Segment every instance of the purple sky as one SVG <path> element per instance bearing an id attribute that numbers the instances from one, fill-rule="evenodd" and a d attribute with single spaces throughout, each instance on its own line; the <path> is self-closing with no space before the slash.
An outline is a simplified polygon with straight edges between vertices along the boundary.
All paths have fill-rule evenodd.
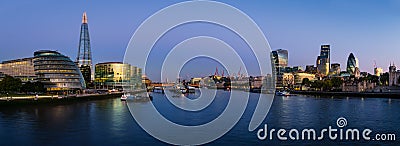
<path id="1" fill-rule="evenodd" d="M 273 50 L 281 48 L 289 50 L 289 65 L 301 65 L 314 64 L 319 52 L 321 44 L 331 44 L 331 62 L 341 64 L 344 71 L 348 55 L 352 52 L 359 59 L 361 71 L 373 72 L 373 64 L 375 59 L 378 66 L 387 71 L 390 60 L 400 65 L 400 1 L 394 0 L 379 1 L 375 0 L 312 0 L 296 1 L 292 0 L 260 1 L 249 2 L 241 1 L 222 1 L 241 10 L 251 17 L 260 26 L 267 38 Z M 63 1 L 41 0 L 30 1 L 26 0 L 5 0 L 0 2 L 0 45 L 0 61 L 33 56 L 34 50 L 45 49 L 57 50 L 75 60 L 77 53 L 82 12 L 86 11 L 88 15 L 89 26 L 94 63 L 110 61 L 122 61 L 125 49 L 132 34 L 145 19 L 157 11 L 169 5 L 180 1 L 159 1 L 155 2 L 123 0 L 109 1 L 89 1 L 75 0 Z M 213 72 L 216 67 L 208 67 L 205 72 Z M 195 31 L 204 31 L 200 29 Z"/>

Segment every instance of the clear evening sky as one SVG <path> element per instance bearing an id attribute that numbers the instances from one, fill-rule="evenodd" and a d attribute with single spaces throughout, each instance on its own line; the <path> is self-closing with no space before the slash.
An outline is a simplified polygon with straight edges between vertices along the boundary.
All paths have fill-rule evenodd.
<path id="1" fill-rule="evenodd" d="M 345 69 L 347 58 L 351 51 L 359 59 L 361 71 L 373 72 L 373 63 L 376 59 L 377 66 L 383 68 L 386 72 L 390 62 L 394 61 L 400 68 L 400 1 L 396 0 L 290 0 L 268 1 L 221 1 L 241 10 L 251 17 L 259 26 L 266 36 L 273 50 L 281 48 L 289 50 L 289 66 L 314 64 L 319 53 L 321 44 L 331 44 L 331 63 L 341 63 L 342 70 Z M 110 61 L 123 61 L 123 56 L 127 45 L 132 35 L 139 25 L 148 17 L 159 10 L 165 7 L 181 1 L 147 1 L 125 0 L 103 1 L 95 0 L 91 1 L 81 0 L 56 1 L 51 0 L 1 0 L 0 5 L 0 61 L 33 56 L 34 50 L 45 49 L 57 50 L 75 60 L 77 53 L 82 12 L 86 11 L 88 15 L 89 27 L 94 63 Z M 208 72 L 214 72 L 215 67 L 204 69 Z M 201 33 L 203 26 L 198 26 Z M 174 38 L 180 36 L 176 35 L 170 35 Z"/>

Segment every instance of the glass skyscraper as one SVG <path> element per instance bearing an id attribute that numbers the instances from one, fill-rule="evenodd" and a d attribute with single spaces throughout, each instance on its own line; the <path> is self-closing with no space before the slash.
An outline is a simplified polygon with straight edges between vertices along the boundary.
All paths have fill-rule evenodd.
<path id="1" fill-rule="evenodd" d="M 320 56 L 318 56 L 316 64 L 317 65 L 317 69 L 321 74 L 328 75 L 328 74 L 330 70 L 330 45 L 321 45 L 321 49 Z"/>
<path id="2" fill-rule="evenodd" d="M 347 61 L 347 66 L 346 70 L 349 74 L 354 75 L 356 71 L 356 67 L 357 68 L 359 67 L 358 63 L 358 59 L 352 54 L 354 53 L 350 53 L 350 54 Z"/>
<path id="3" fill-rule="evenodd" d="M 272 57 L 273 63 L 275 67 L 276 72 L 276 89 L 280 90 L 284 88 L 284 73 L 286 72 L 286 68 L 288 65 L 288 52 L 287 50 L 279 49 L 275 51 L 272 51 Z"/>
<path id="4" fill-rule="evenodd" d="M 87 84 L 91 82 L 94 78 L 93 74 L 93 70 L 91 50 L 90 40 L 88 26 L 88 22 L 86 12 L 83 13 L 80 35 L 80 36 L 78 53 L 76 62 L 82 73 L 84 79 Z"/>

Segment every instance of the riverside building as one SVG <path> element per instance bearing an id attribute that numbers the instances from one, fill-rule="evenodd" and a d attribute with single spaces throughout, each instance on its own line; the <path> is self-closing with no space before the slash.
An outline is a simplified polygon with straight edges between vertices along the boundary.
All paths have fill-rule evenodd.
<path id="1" fill-rule="evenodd" d="M 64 92 L 73 93 L 79 90 L 81 90 L 86 88 L 84 79 L 79 69 L 73 61 L 68 57 L 56 51 L 45 50 L 42 50 L 34 52 L 34 57 L 33 61 L 34 65 L 34 71 L 38 81 L 42 82 L 45 86 L 48 92 Z"/>
<path id="2" fill-rule="evenodd" d="M 21 58 L 23 59 L 18 59 L 6 61 L 3 61 L 0 65 L 0 72 L 2 72 L 4 74 L 11 76 L 15 78 L 20 78 L 23 83 L 28 82 L 28 81 L 33 82 L 36 80 L 36 76 L 34 71 L 33 58 Z"/>
<path id="3" fill-rule="evenodd" d="M 103 63 L 99 63 L 95 65 L 95 85 L 97 89 L 114 89 L 119 90 L 128 89 L 132 90 L 140 88 L 142 85 L 142 71 L 141 69 L 136 67 L 129 64 L 125 64 L 121 62 L 105 62 Z"/>

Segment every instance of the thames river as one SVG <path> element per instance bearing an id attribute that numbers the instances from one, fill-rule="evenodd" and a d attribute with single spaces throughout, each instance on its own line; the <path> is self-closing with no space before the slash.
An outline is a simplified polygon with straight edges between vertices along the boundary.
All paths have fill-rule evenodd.
<path id="1" fill-rule="evenodd" d="M 275 145 L 279 144 L 286 145 L 347 145 L 362 144 L 399 145 L 400 125 L 400 99 L 378 98 L 334 97 L 292 96 L 284 97 L 276 96 L 267 117 L 255 131 L 249 132 L 248 125 L 258 100 L 257 93 L 251 93 L 245 113 L 235 127 L 224 136 L 208 144 L 215 145 Z M 145 145 L 166 145 L 143 131 L 131 115 L 125 102 L 117 98 L 55 105 L 0 107 L 0 145 Z M 258 140 L 256 131 L 267 123 L 269 128 L 282 129 L 298 129 L 313 128 L 319 130 L 329 126 L 337 127 L 336 119 L 344 116 L 347 120 L 347 128 L 370 129 L 375 133 L 391 133 L 397 136 L 395 141 L 337 140 L 331 140 L 327 138 L 322 140 L 293 140 L 283 141 L 276 139 Z M 205 110 L 195 113 L 180 111 L 168 102 L 164 94 L 153 93 L 153 103 L 164 116 L 179 124 L 188 125 L 196 125 L 205 123 L 217 117 L 225 108 L 229 99 L 229 91 L 218 91 L 217 95 L 213 102 Z M 189 94 L 187 98 L 196 98 L 197 94 Z"/>

